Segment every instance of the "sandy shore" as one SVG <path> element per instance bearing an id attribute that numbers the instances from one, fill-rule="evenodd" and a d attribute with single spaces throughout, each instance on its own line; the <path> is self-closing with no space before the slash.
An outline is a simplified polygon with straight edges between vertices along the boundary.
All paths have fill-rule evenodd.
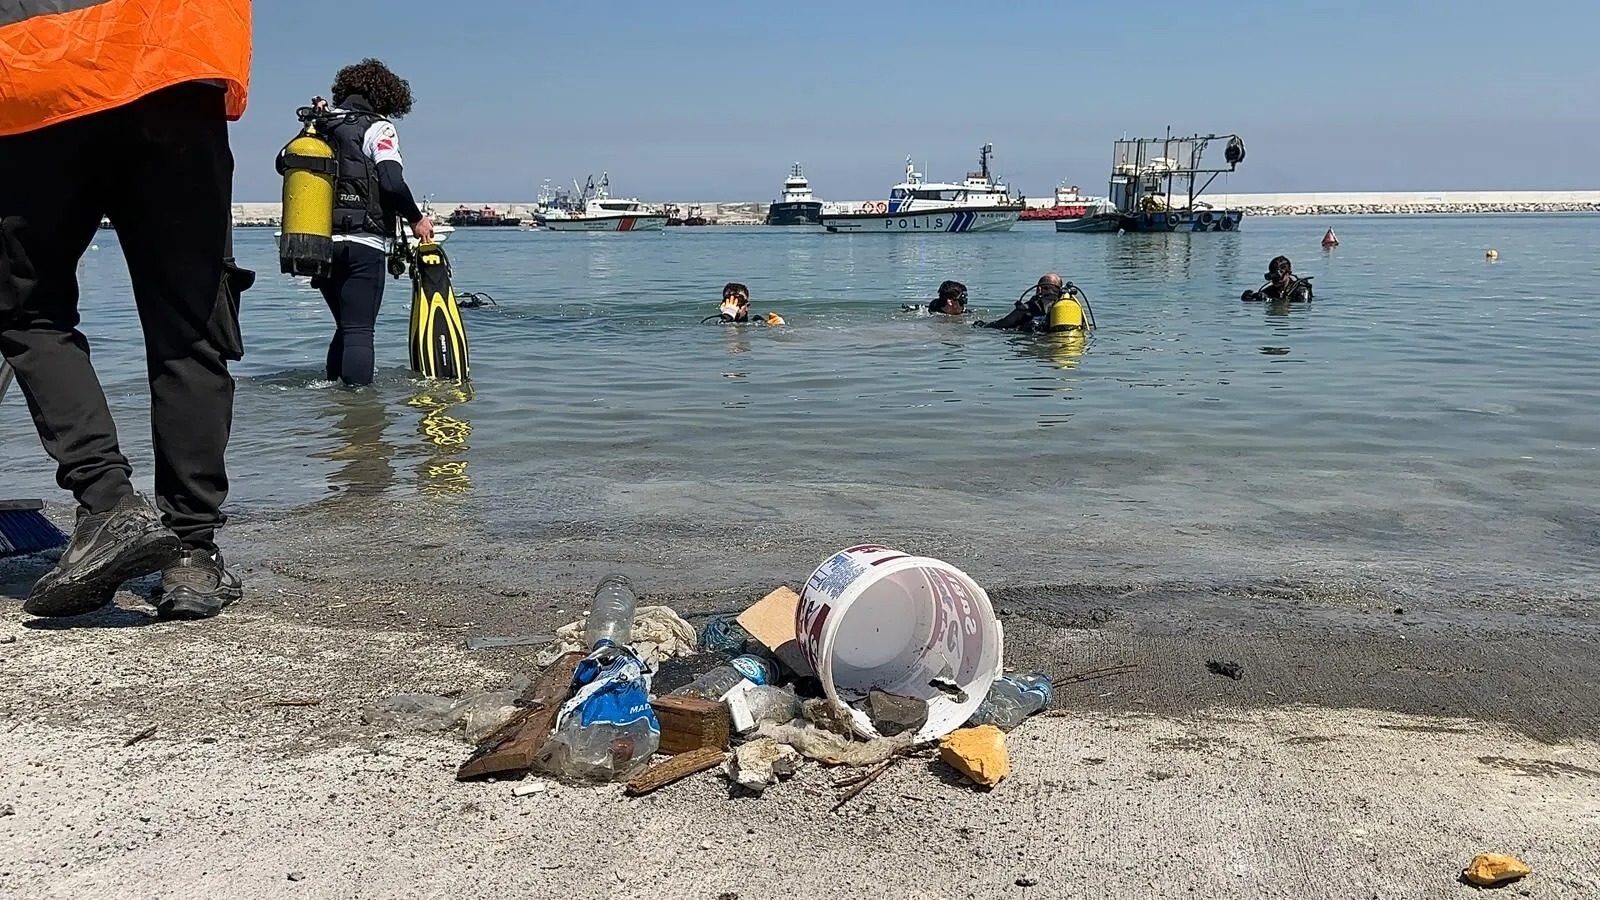
<path id="1" fill-rule="evenodd" d="M 1476 893 L 1454 879 L 1476 851 L 1519 854 L 1536 874 L 1505 893 L 1540 898 L 1592 898 L 1600 894 L 1600 633 L 1593 594 L 1492 592 L 1453 596 L 1332 581 L 1081 579 L 1067 567 L 996 587 L 1012 665 L 1066 674 L 1115 663 L 1138 663 L 1133 674 L 1064 688 L 1053 710 L 1012 732 L 1013 777 L 990 794 L 975 793 L 934 762 L 907 761 L 835 815 L 829 772 L 813 767 L 758 799 L 730 799 L 725 783 L 708 774 L 635 801 L 608 787 L 567 787 L 516 799 L 509 783 L 457 784 L 451 775 L 468 748 L 456 737 L 387 731 L 360 723 L 360 707 L 397 691 L 478 690 L 530 669 L 533 650 L 465 651 L 464 636 L 542 631 L 575 617 L 598 569 L 647 557 L 647 602 L 668 602 L 687 614 L 743 606 L 778 579 L 796 583 L 828 549 L 798 535 L 766 535 L 750 566 L 711 565 L 719 535 L 689 535 L 667 550 L 651 534 L 583 533 L 534 541 L 486 536 L 431 516 L 431 528 L 383 499 L 346 498 L 299 512 L 240 518 L 226 542 L 247 581 L 248 600 L 215 622 L 155 624 L 135 590 L 122 593 L 117 608 L 64 624 L 29 620 L 12 604 L 0 628 L 0 886 L 17 897 L 993 897 L 1467 897 Z M 0 563 L 0 593 L 19 598 L 44 565 L 37 559 Z M 1208 658 L 1242 663 L 1238 682 L 1206 672 Z M 319 704 L 277 708 L 271 701 L 304 697 Z"/>

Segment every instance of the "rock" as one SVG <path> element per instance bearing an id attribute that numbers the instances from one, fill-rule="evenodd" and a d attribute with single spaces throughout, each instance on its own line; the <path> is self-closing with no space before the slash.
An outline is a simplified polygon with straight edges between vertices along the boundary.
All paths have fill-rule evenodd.
<path id="1" fill-rule="evenodd" d="M 1027 888 L 1036 886 L 1039 882 L 1036 878 L 1029 876 L 1024 876 L 1022 877 L 1018 877 L 1014 882 L 1016 886 Z"/>
<path id="2" fill-rule="evenodd" d="M 13 805 L 9 803 L 0 804 L 0 817 L 5 817 L 15 815 L 15 810 Z"/>
<path id="3" fill-rule="evenodd" d="M 928 715 L 928 706 L 926 701 L 916 698 L 888 693 L 880 690 L 872 690 L 868 697 L 869 715 L 876 730 L 885 737 L 892 737 L 907 731 L 918 731 L 925 725 Z"/>
<path id="4" fill-rule="evenodd" d="M 978 727 L 959 729 L 940 740 L 940 756 L 942 760 L 981 786 L 993 787 L 1009 775 L 1009 760 L 1004 733 L 995 725 L 983 725 Z"/>
<path id="5" fill-rule="evenodd" d="M 760 793 L 768 786 L 794 774 L 803 759 L 794 748 L 781 744 L 770 738 L 761 738 L 741 745 L 725 766 L 725 773 L 730 780 L 750 790 Z"/>
<path id="6" fill-rule="evenodd" d="M 294 882 L 298 882 L 304 880 L 305 876 L 304 873 L 297 871 L 287 873 L 287 880 Z"/>
<path id="7" fill-rule="evenodd" d="M 1516 857 L 1497 853 L 1481 853 L 1474 857 L 1469 866 L 1463 872 L 1463 877 L 1475 885 L 1486 887 L 1503 884 L 1531 874 L 1532 869 Z"/>

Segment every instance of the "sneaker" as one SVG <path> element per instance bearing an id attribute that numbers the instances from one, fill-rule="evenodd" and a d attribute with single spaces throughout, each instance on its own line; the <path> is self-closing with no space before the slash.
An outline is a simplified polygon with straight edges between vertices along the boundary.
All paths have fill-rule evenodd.
<path id="1" fill-rule="evenodd" d="M 177 560 L 163 571 L 162 583 L 154 599 L 159 617 L 165 619 L 200 619 L 212 617 L 242 597 L 242 585 L 239 579 L 227 569 L 220 551 L 213 550 L 185 549 Z"/>
<path id="2" fill-rule="evenodd" d="M 54 569 L 38 579 L 22 606 L 25 612 L 42 617 L 66 617 L 88 613 L 110 604 L 118 587 L 124 582 L 162 569 L 178 557 L 182 548 L 179 538 L 163 525 L 158 512 L 137 492 L 122 498 L 110 512 L 88 515 L 80 509 L 72 539 Z"/>

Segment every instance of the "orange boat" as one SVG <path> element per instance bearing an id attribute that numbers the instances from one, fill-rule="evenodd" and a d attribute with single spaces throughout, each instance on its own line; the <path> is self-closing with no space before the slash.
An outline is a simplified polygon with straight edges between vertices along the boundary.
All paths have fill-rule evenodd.
<path id="1" fill-rule="evenodd" d="M 1100 198 L 1082 195 L 1077 185 L 1068 186 L 1064 183 L 1056 188 L 1053 205 L 1047 207 L 1025 208 L 1020 214 L 1021 220 L 1052 220 L 1081 218 L 1087 215 L 1097 206 L 1107 201 Z"/>

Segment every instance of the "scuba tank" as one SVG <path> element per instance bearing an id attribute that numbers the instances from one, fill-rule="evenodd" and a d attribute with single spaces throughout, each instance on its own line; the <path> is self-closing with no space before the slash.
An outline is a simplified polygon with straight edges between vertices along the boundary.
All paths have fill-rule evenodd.
<path id="1" fill-rule="evenodd" d="M 301 132 L 281 150 L 277 160 L 277 169 L 283 177 L 280 253 L 280 271 L 285 274 L 315 276 L 327 274 L 331 268 L 333 256 L 332 232 L 337 164 L 335 151 L 317 127 L 320 116 L 316 107 L 301 107 L 296 115 L 303 124 Z"/>
<path id="2" fill-rule="evenodd" d="M 1083 330 L 1086 326 L 1084 306 L 1078 301 L 1075 289 L 1069 288 L 1064 292 L 1063 296 L 1050 307 L 1047 316 L 1047 330 L 1052 332 L 1070 330 Z"/>
<path id="3" fill-rule="evenodd" d="M 1041 314 L 1034 317 L 1034 330 L 1048 332 L 1075 331 L 1086 331 L 1095 327 L 1094 316 L 1086 294 L 1074 284 L 1067 282 L 1062 286 L 1062 295 Z M 1030 302 L 1030 295 L 1038 296 L 1040 285 L 1034 285 L 1023 292 L 1019 298 L 1018 304 Z"/>

